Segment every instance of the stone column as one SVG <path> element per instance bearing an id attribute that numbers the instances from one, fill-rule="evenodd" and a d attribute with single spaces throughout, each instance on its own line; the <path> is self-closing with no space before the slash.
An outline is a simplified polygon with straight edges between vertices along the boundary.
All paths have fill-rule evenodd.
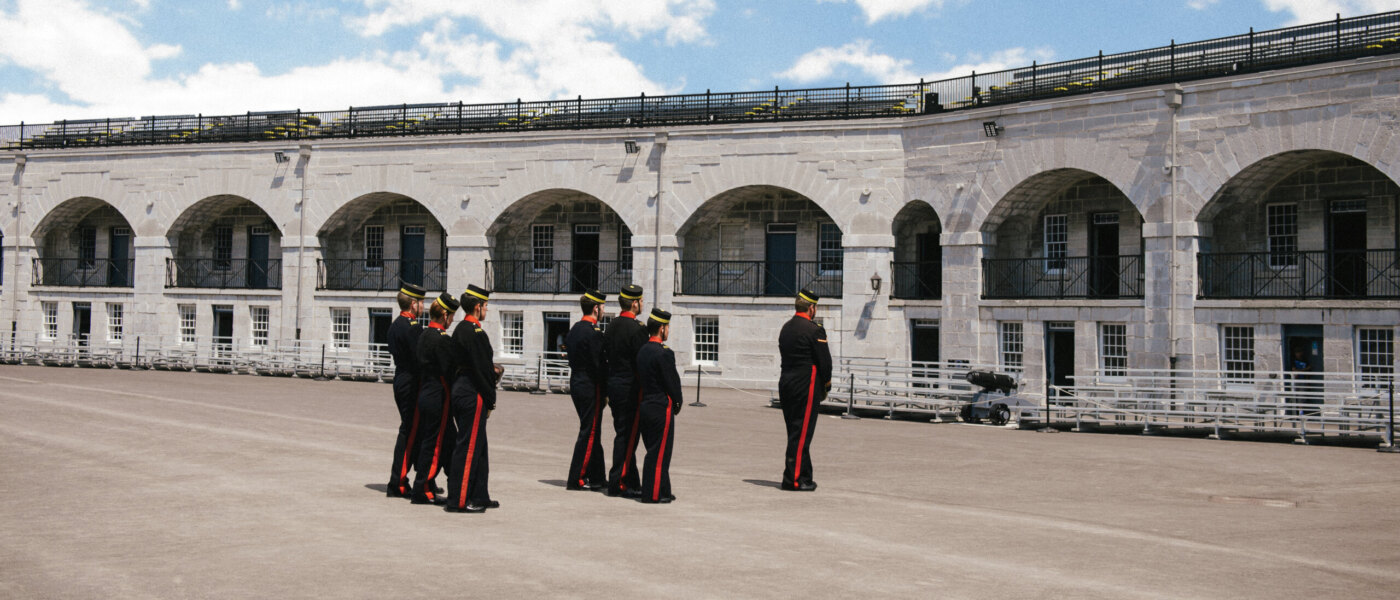
<path id="1" fill-rule="evenodd" d="M 844 252 L 841 308 L 839 319 L 825 325 L 831 340 L 833 358 L 872 358 L 892 360 L 908 360 L 908 356 L 894 354 L 902 344 L 894 343 L 888 337 L 892 332 L 905 330 L 890 323 L 889 299 L 892 282 L 890 267 L 894 252 L 894 239 L 892 235 L 870 234 L 844 235 L 842 240 Z M 881 286 L 878 292 L 872 289 L 871 279 L 876 273 L 880 276 Z"/>
<path id="2" fill-rule="evenodd" d="M 319 272 L 317 259 L 321 257 L 319 238 L 312 236 L 286 236 L 282 237 L 283 267 L 283 309 L 282 338 L 286 340 L 296 340 L 300 328 L 300 340 L 304 342 L 320 340 L 327 336 L 327 332 L 320 332 L 312 325 L 315 321 L 313 313 Z"/>
<path id="3" fill-rule="evenodd" d="M 976 363 L 994 363 L 997 358 L 992 325 L 981 323 L 980 304 L 982 281 L 981 259 L 995 241 L 994 235 L 980 232 L 945 232 L 941 236 L 943 268 L 942 273 L 942 307 L 940 325 L 940 353 L 944 360 L 965 360 Z M 992 331 L 992 335 L 988 337 L 986 331 Z"/>
<path id="4" fill-rule="evenodd" d="M 488 272 L 486 261 L 492 258 L 487 237 L 483 235 L 448 235 L 447 240 L 447 290 L 429 290 L 430 295 L 446 291 L 459 297 L 470 284 L 488 288 L 495 285 Z M 511 257 L 495 257 L 509 260 Z"/>
<path id="5" fill-rule="evenodd" d="M 1141 280 L 1145 318 L 1142 324 L 1141 344 L 1137 347 L 1130 343 L 1130 368 L 1168 369 L 1172 355 L 1178 357 L 1177 368 L 1190 368 L 1198 362 L 1193 354 L 1195 329 L 1194 309 L 1197 287 L 1196 257 L 1198 228 L 1194 221 L 1175 223 L 1176 247 L 1172 247 L 1172 223 L 1143 223 L 1143 262 Z"/>
<path id="6" fill-rule="evenodd" d="M 26 336 L 31 337 L 42 329 L 42 317 L 38 315 L 28 298 L 33 276 L 32 263 L 37 254 L 37 249 L 33 238 L 25 235 L 6 235 L 3 241 L 4 249 L 3 280 L 0 284 L 0 292 L 3 296 L 3 308 L 7 311 L 6 320 L 11 324 L 6 328 L 4 340 L 8 343 L 12 341 L 8 333 L 15 332 L 18 340 L 23 340 Z"/>
<path id="7" fill-rule="evenodd" d="M 133 243 L 134 250 L 133 286 L 132 303 L 125 309 L 123 328 L 124 335 L 145 335 L 148 339 L 159 335 L 163 322 L 171 318 L 164 313 L 169 312 L 164 305 L 164 292 L 166 280 L 167 259 L 173 256 L 169 239 L 164 236 L 137 236 Z"/>

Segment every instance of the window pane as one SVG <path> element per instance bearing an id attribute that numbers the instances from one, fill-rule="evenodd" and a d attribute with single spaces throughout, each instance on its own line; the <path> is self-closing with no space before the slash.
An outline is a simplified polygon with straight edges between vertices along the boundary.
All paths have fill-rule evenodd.
<path id="1" fill-rule="evenodd" d="M 335 349 L 348 349 L 350 340 L 350 310 L 347 308 L 331 308 L 333 341 Z"/>
<path id="2" fill-rule="evenodd" d="M 1046 259 L 1046 269 L 1052 271 L 1062 270 L 1065 265 L 1064 259 L 1067 254 L 1067 215 L 1060 214 L 1056 215 L 1045 215 L 1044 220 L 1044 255 Z"/>
<path id="3" fill-rule="evenodd" d="M 1019 322 L 1000 322 L 999 327 L 1001 366 L 1010 369 L 1019 369 L 1023 367 L 1023 350 L 1024 346 L 1023 331 L 1023 324 Z"/>
<path id="4" fill-rule="evenodd" d="M 1104 376 L 1111 377 L 1121 377 L 1126 376 L 1128 354 L 1125 324 L 1102 324 L 1100 330 L 1100 368 Z"/>
<path id="5" fill-rule="evenodd" d="M 1222 365 L 1226 373 L 1226 381 L 1233 383 L 1248 383 L 1252 381 L 1255 361 L 1254 330 L 1253 326 L 1222 326 Z"/>
<path id="6" fill-rule="evenodd" d="M 261 306 L 250 307 L 250 314 L 252 341 L 254 346 L 266 346 L 268 343 L 270 321 L 269 316 L 269 308 Z"/>
<path id="7" fill-rule="evenodd" d="M 550 225 L 533 225 L 531 239 L 532 247 L 532 269 L 543 271 L 552 270 L 554 255 L 554 227 Z"/>
<path id="8" fill-rule="evenodd" d="M 1356 361 L 1357 372 L 1362 374 L 1362 381 L 1374 382 L 1387 381 L 1393 376 L 1395 363 L 1394 344 L 1394 330 L 1389 328 L 1357 328 Z"/>
<path id="9" fill-rule="evenodd" d="M 365 267 L 369 269 L 378 269 L 383 267 L 384 253 L 384 230 L 383 226 L 365 226 Z"/>
<path id="10" fill-rule="evenodd" d="M 699 363 L 714 363 L 719 361 L 719 336 L 718 317 L 694 317 L 694 337 L 695 361 Z"/>
<path id="11" fill-rule="evenodd" d="M 197 312 L 195 305 L 179 305 L 180 319 L 180 334 L 182 343 L 193 343 L 197 342 L 196 335 Z"/>
<path id="12" fill-rule="evenodd" d="M 831 223 L 820 224 L 819 233 L 819 267 L 822 272 L 842 271 L 842 235 L 838 226 Z"/>
<path id="13" fill-rule="evenodd" d="M 1296 204 L 1274 204 L 1266 206 L 1266 213 L 1269 259 L 1271 267 L 1292 267 L 1297 265 L 1297 235 L 1298 229 Z"/>

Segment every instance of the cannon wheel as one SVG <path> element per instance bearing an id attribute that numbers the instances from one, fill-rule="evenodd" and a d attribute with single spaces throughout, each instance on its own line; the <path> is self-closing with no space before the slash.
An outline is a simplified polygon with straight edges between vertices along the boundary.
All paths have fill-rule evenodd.
<path id="1" fill-rule="evenodd" d="M 965 404 L 960 411 L 960 417 L 964 422 L 971 423 L 979 423 L 980 419 L 975 416 L 974 409 L 971 404 Z"/>
<path id="2" fill-rule="evenodd" d="M 1007 405 L 1003 403 L 999 403 L 992 406 L 988 416 L 988 420 L 991 424 L 999 426 L 1004 425 L 1010 420 L 1011 416 L 1010 411 Z"/>

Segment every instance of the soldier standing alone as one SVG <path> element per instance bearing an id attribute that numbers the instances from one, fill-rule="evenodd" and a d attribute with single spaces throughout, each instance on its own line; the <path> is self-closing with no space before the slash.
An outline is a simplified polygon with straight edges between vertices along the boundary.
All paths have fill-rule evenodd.
<path id="1" fill-rule="evenodd" d="M 636 364 L 642 399 L 639 410 L 641 431 L 647 450 L 643 471 L 643 493 L 640 501 L 647 503 L 668 503 L 676 500 L 670 485 L 669 470 L 674 442 L 674 417 L 681 409 L 683 400 L 680 380 L 673 351 L 663 344 L 669 336 L 670 313 L 653 307 L 648 319 L 649 340 L 638 353 Z"/>
<path id="2" fill-rule="evenodd" d="M 606 392 L 614 423 L 613 463 L 609 475 L 607 495 L 637 498 L 641 497 L 641 484 L 635 457 L 639 436 L 639 418 L 640 388 L 637 382 L 635 364 L 638 351 L 648 340 L 647 328 L 636 319 L 642 309 L 643 287 L 628 284 L 619 291 L 619 302 L 623 310 L 602 335 L 608 373 Z"/>
<path id="3" fill-rule="evenodd" d="M 568 332 L 564 344 L 571 370 L 570 392 L 579 420 L 579 429 L 569 470 L 566 489 L 596 491 L 606 488 L 606 470 L 601 439 L 601 420 L 606 397 L 604 387 L 607 372 L 603 346 L 603 335 L 598 323 L 607 296 L 596 290 L 589 290 L 579 299 L 583 316 Z"/>
<path id="4" fill-rule="evenodd" d="M 392 389 L 400 419 L 387 493 L 388 497 L 408 497 L 412 488 L 407 472 L 415 463 L 418 452 L 418 424 L 417 403 L 420 381 L 416 356 L 416 345 L 424 327 L 419 321 L 425 291 L 420 286 L 404 283 L 398 293 L 396 299 L 400 313 L 389 326 L 387 347 L 395 366 Z"/>
<path id="5" fill-rule="evenodd" d="M 795 302 L 796 314 L 782 327 L 778 341 L 781 357 L 781 372 L 779 384 L 779 395 L 787 432 L 786 460 L 781 489 L 795 491 L 812 491 L 818 488 L 812 477 L 810 446 L 817 419 L 816 408 L 825 397 L 830 385 L 832 367 L 826 332 L 823 327 L 813 321 L 819 296 L 810 290 L 802 289 Z"/>

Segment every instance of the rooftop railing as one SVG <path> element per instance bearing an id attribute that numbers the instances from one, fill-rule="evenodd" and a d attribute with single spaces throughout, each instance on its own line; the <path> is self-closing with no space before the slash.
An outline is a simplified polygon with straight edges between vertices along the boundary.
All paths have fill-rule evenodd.
<path id="1" fill-rule="evenodd" d="M 1400 52 L 1400 11 L 1396 11 L 1207 40 L 1030 66 L 935 81 L 902 84 L 736 92 L 588 99 L 584 98 L 478 104 L 455 103 L 352 107 L 345 110 L 248 112 L 235 115 L 191 115 L 75 120 L 0 127 L 0 144 L 10 150 L 399 136 L 725 124 L 754 122 L 895 117 L 1059 97 L 1076 94 L 1187 81 Z"/>

